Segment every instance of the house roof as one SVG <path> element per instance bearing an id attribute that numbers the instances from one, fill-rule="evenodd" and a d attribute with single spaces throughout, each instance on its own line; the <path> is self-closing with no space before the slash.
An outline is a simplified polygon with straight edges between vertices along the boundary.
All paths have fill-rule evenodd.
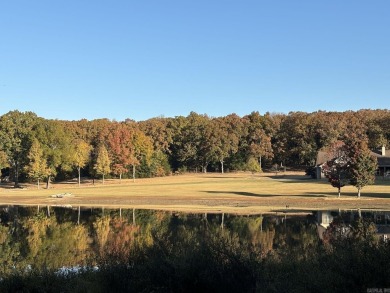
<path id="1" fill-rule="evenodd" d="M 372 151 L 372 155 L 374 155 L 378 160 L 378 166 L 381 167 L 390 167 L 390 150 L 385 150 L 385 156 L 381 155 L 381 152 L 377 151 Z"/>
<path id="2" fill-rule="evenodd" d="M 382 154 L 382 150 L 374 150 L 373 153 L 377 156 L 383 156 Z M 390 149 L 386 149 L 385 152 L 384 158 L 385 157 L 390 157 Z"/>
<path id="3" fill-rule="evenodd" d="M 336 157 L 336 155 L 334 151 L 333 151 L 329 148 L 324 148 L 317 152 L 316 166 L 320 166 L 327 162 L 328 161 Z M 381 151 L 371 151 L 371 154 L 376 157 L 377 157 L 378 163 L 378 167 L 390 167 L 390 150 L 385 150 L 385 156 L 383 156 Z M 340 146 L 344 143 L 338 142 Z"/>
<path id="4" fill-rule="evenodd" d="M 322 165 L 331 159 L 332 159 L 330 155 L 329 157 L 329 152 L 323 151 L 318 151 L 316 161 L 316 166 Z"/>
<path id="5" fill-rule="evenodd" d="M 316 161 L 316 166 L 320 166 L 327 162 L 328 161 L 334 159 L 336 156 L 337 158 L 337 149 L 343 146 L 344 144 L 345 143 L 341 141 L 337 141 L 332 147 L 325 147 L 318 151 Z"/>

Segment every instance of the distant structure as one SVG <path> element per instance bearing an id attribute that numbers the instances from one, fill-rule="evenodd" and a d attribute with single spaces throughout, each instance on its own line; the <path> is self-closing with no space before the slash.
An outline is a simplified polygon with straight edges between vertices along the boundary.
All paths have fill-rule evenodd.
<path id="1" fill-rule="evenodd" d="M 386 150 L 385 146 L 382 146 L 381 150 L 375 151 L 372 152 L 375 157 L 376 155 L 378 162 L 378 168 L 377 175 L 385 177 L 390 177 L 390 150 Z"/>
<path id="2" fill-rule="evenodd" d="M 382 176 L 383 178 L 390 177 L 390 150 L 387 150 L 385 146 L 381 146 L 383 147 L 379 150 L 371 151 L 372 155 L 376 157 L 378 162 L 378 169 L 376 175 L 378 176 Z M 316 178 L 321 179 L 323 173 L 322 170 L 323 165 L 328 161 L 333 159 L 337 156 L 335 152 L 329 148 L 323 148 L 317 153 L 316 166 Z M 345 144 L 342 141 L 336 142 L 341 146 Z"/>

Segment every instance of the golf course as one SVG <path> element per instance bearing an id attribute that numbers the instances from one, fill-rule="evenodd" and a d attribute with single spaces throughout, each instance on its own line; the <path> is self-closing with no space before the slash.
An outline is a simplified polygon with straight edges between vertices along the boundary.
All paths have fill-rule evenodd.
<path id="1" fill-rule="evenodd" d="M 104 184 L 99 180 L 82 179 L 80 187 L 76 179 L 64 182 L 53 182 L 47 190 L 42 183 L 39 190 L 36 184 L 23 184 L 21 188 L 13 188 L 12 185 L 2 184 L 0 190 L 0 205 L 28 205 L 69 206 L 120 208 L 153 209 L 175 211 L 250 214 L 272 212 L 295 212 L 325 209 L 371 209 L 390 210 L 390 180 L 379 178 L 374 185 L 366 186 L 362 191 L 361 197 L 357 198 L 357 189 L 352 186 L 342 187 L 340 199 L 337 195 L 337 190 L 330 185 L 326 179 L 318 180 L 311 179 L 302 172 L 270 173 L 260 173 L 240 172 L 238 173 L 192 173 L 173 176 L 132 180 L 128 179 L 106 179 Z"/>

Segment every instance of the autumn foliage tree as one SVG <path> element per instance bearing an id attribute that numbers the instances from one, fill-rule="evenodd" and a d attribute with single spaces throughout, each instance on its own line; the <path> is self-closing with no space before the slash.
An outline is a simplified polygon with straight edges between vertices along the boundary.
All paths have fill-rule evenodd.
<path id="1" fill-rule="evenodd" d="M 342 157 L 338 157 L 331 160 L 327 162 L 326 163 L 323 168 L 325 175 L 332 186 L 338 189 L 338 197 L 340 197 L 341 193 L 341 188 L 345 186 L 348 183 L 349 179 L 348 177 L 349 173 L 348 158 L 343 156 Z"/>
<path id="2" fill-rule="evenodd" d="M 43 149 L 42 149 L 40 144 L 37 139 L 34 139 L 28 155 L 29 162 L 27 166 L 25 166 L 25 170 L 26 170 L 29 177 L 38 181 L 37 182 L 38 190 L 40 187 L 40 180 L 44 179 L 46 177 L 50 174 L 50 170 L 47 165 L 47 161 L 45 157 L 43 155 Z"/>
<path id="3" fill-rule="evenodd" d="M 358 189 L 358 196 L 360 198 L 361 190 L 364 186 L 372 184 L 375 182 L 375 173 L 378 167 L 377 164 L 377 160 L 368 147 L 368 141 L 364 132 L 354 129 L 349 132 L 345 137 L 343 142 L 337 142 L 331 145 L 329 155 L 333 158 L 325 164 L 323 169 L 331 184 L 339 190 L 339 197 L 340 195 L 340 190 L 345 184 L 349 183 Z"/>
<path id="4" fill-rule="evenodd" d="M 87 163 L 90 157 L 91 147 L 88 143 L 81 139 L 76 141 L 74 146 L 73 153 L 73 165 L 77 168 L 78 174 L 78 184 L 80 187 L 81 177 L 81 168 L 83 168 Z"/>
<path id="5" fill-rule="evenodd" d="M 390 110 L 361 110 L 360 111 L 332 112 L 320 111 L 311 113 L 299 112 L 290 112 L 289 114 L 267 113 L 263 115 L 257 112 L 241 117 L 235 114 L 215 118 L 193 112 L 188 115 L 169 118 L 160 117 L 138 122 L 128 119 L 122 122 L 112 121 L 105 119 L 71 121 L 49 120 L 38 117 L 33 113 L 14 111 L 0 116 L 0 151 L 5 153 L 7 163 L 0 167 L 9 167 L 9 177 L 18 186 L 19 178 L 29 177 L 26 167 L 29 163 L 28 154 L 34 138 L 39 141 L 50 172 L 47 182 L 52 178 L 61 180 L 69 177 L 73 168 L 84 169 L 86 175 L 94 176 L 98 146 L 105 143 L 111 162 L 112 172 L 121 179 L 124 176 L 158 176 L 169 174 L 171 170 L 205 171 L 245 170 L 249 157 L 255 157 L 265 169 L 277 164 L 294 167 L 313 166 L 318 152 L 322 148 L 351 133 L 362 133 L 368 136 L 367 144 L 371 150 L 390 144 Z M 87 158 L 82 155 L 80 140 L 93 147 L 93 158 Z M 356 161 L 368 161 L 361 158 Z"/>
<path id="6" fill-rule="evenodd" d="M 338 189 L 338 198 L 341 194 L 341 188 L 347 184 L 349 180 L 349 175 L 350 159 L 347 153 L 345 144 L 341 141 L 337 141 L 329 146 L 328 149 L 327 155 L 330 159 L 325 163 L 323 167 L 323 171 L 328 180 L 332 186 Z"/>
<path id="7" fill-rule="evenodd" d="M 110 173 L 111 170 L 110 167 L 111 162 L 106 148 L 103 144 L 100 146 L 99 146 L 96 160 L 96 164 L 94 166 L 95 171 L 96 169 L 96 173 L 102 175 L 103 185 L 104 183 L 105 175 Z"/>
<path id="8" fill-rule="evenodd" d="M 133 147 L 132 141 L 133 135 L 131 128 L 127 124 L 123 123 L 115 123 L 112 128 L 108 136 L 107 141 L 109 151 L 111 155 L 112 161 L 112 170 L 115 175 L 119 175 L 120 181 L 122 178 L 122 174 L 128 171 L 128 169 L 132 162 L 132 153 L 134 152 Z"/>

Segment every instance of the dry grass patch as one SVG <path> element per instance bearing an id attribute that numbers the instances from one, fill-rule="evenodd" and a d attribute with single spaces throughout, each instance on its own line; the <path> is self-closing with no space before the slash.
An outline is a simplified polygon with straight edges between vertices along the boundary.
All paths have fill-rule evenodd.
<path id="1" fill-rule="evenodd" d="M 310 179 L 302 173 L 291 172 L 283 175 L 277 175 L 266 173 L 254 175 L 248 173 L 208 174 L 190 174 L 158 178 L 137 179 L 135 183 L 131 180 L 106 180 L 104 186 L 100 181 L 96 181 L 94 186 L 90 180 L 83 183 L 80 187 L 74 182 L 52 184 L 52 189 L 38 189 L 33 185 L 28 185 L 26 189 L 0 189 L 0 204 L 39 204 L 62 205 L 102 206 L 114 206 L 194 211 L 201 210 L 219 211 L 226 210 L 246 213 L 258 211 L 282 210 L 287 206 L 291 209 L 324 209 L 335 208 L 390 209 L 390 181 L 379 180 L 376 185 L 364 187 L 360 200 L 356 196 L 356 190 L 353 186 L 342 187 L 342 197 L 337 199 L 337 190 L 324 180 L 319 181 Z M 52 194 L 69 193 L 73 195 L 63 198 L 51 198 Z"/>

